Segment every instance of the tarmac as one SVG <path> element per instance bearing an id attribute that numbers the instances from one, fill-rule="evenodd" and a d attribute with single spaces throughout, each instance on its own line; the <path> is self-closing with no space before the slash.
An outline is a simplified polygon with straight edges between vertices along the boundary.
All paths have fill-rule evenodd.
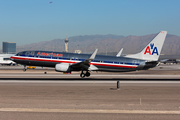
<path id="1" fill-rule="evenodd" d="M 180 116 L 180 65 L 162 65 L 153 69 L 144 71 L 139 71 L 124 73 L 120 73 L 92 72 L 90 77 L 82 79 L 79 76 L 79 71 L 71 74 L 64 74 L 54 71 L 54 69 L 44 68 L 37 68 L 34 70 L 28 70 L 24 73 L 21 66 L 0 66 L 0 120 L 19 120 L 23 119 L 30 120 L 34 119 L 39 120 L 51 120 L 49 119 L 57 120 L 61 119 L 65 120 L 74 119 L 92 120 L 90 119 L 99 120 L 99 119 L 108 120 L 125 119 L 152 120 L 156 119 L 161 120 L 171 119 L 175 120 L 179 120 Z M 116 90 L 116 82 L 120 80 L 120 89 Z M 47 75 L 43 73 L 47 71 Z"/>

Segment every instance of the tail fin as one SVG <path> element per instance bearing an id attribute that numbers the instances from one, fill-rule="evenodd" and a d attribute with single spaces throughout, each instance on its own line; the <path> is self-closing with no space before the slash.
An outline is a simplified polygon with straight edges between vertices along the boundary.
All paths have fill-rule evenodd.
<path id="1" fill-rule="evenodd" d="M 131 55 L 128 55 L 124 57 L 132 58 L 141 59 L 151 61 L 157 61 L 160 55 L 163 44 L 165 40 L 166 34 L 167 36 L 167 31 L 161 31 L 146 47 L 139 53 Z"/>

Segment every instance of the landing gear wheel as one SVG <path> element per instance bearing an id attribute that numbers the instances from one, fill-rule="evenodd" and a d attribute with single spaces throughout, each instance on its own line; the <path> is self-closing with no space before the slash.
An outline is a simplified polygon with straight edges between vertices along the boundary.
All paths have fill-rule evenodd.
<path id="1" fill-rule="evenodd" d="M 91 74 L 87 71 L 85 75 L 87 77 L 91 76 L 89 75 Z"/>
<path id="2" fill-rule="evenodd" d="M 80 75 L 81 78 L 88 77 L 90 76 L 90 73 L 87 71 L 84 75 L 83 70 Z"/>
<path id="3" fill-rule="evenodd" d="M 84 72 L 83 74 L 82 72 L 80 75 L 81 78 L 84 78 L 85 76 Z"/>
<path id="4" fill-rule="evenodd" d="M 23 70 L 25 73 L 26 69 L 26 65 L 24 65 L 24 68 Z"/>

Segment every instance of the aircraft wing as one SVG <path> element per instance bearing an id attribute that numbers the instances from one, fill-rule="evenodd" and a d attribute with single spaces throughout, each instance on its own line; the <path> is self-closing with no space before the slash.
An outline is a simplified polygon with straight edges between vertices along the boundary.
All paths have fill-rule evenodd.
<path id="1" fill-rule="evenodd" d="M 98 49 L 96 49 L 92 54 L 89 59 L 86 59 L 85 61 L 77 63 L 70 65 L 71 68 L 75 68 L 75 69 L 79 68 L 83 70 L 94 70 L 98 69 L 98 68 L 92 65 L 89 64 L 94 60 L 94 59 L 97 53 Z"/>

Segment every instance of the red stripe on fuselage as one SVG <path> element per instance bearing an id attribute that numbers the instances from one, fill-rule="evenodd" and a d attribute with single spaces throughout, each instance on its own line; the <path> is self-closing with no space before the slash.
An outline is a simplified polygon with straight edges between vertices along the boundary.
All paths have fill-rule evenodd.
<path id="1" fill-rule="evenodd" d="M 90 65 L 104 66 L 114 67 L 118 67 L 131 68 L 136 68 L 138 66 L 127 66 L 123 65 L 111 64 L 105 64 L 101 63 L 103 64 L 97 63 L 90 63 Z"/>
<path id="2" fill-rule="evenodd" d="M 50 59 L 45 59 L 39 58 L 41 59 L 34 58 L 20 57 L 16 57 L 12 56 L 11 59 L 26 60 L 36 61 L 49 62 L 57 62 L 62 63 L 60 62 L 67 63 L 77 63 L 79 62 L 69 61 L 58 60 Z M 132 68 L 136 68 L 137 66 L 122 65 L 113 64 L 101 63 L 90 63 L 90 65 L 104 66 L 113 67 L 117 67 Z"/>

